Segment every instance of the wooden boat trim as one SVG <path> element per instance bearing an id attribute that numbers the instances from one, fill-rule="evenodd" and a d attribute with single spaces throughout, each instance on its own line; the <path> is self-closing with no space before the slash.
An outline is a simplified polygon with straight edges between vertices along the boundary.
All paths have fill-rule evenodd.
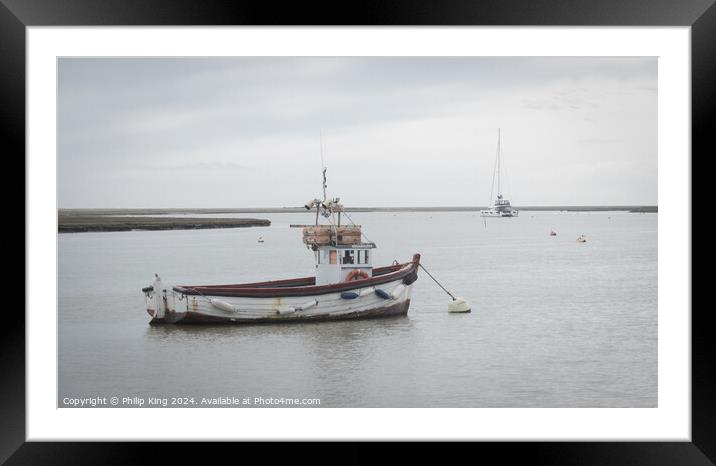
<path id="1" fill-rule="evenodd" d="M 417 272 L 421 254 L 415 254 L 411 262 L 384 267 L 374 269 L 373 277 L 363 280 L 344 282 L 327 285 L 315 286 L 315 277 L 308 277 L 293 279 L 230 285 L 186 286 L 177 286 L 172 289 L 185 295 L 197 295 L 239 297 L 279 297 L 320 295 L 379 285 L 400 279 Z"/>
<path id="2" fill-rule="evenodd" d="M 299 286 L 310 286 L 315 285 L 315 277 L 303 277 L 301 278 L 289 279 L 239 284 L 212 285 L 179 286 L 175 288 L 194 288 L 210 290 L 217 288 L 225 289 L 264 288 L 294 287 Z M 398 270 L 411 263 L 404 263 L 402 264 L 392 265 L 373 269 L 373 277 L 381 276 Z"/>

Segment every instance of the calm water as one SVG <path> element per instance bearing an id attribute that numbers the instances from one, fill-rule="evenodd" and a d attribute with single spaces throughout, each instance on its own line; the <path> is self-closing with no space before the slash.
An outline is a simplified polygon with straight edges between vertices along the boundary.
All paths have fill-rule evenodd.
<path id="1" fill-rule="evenodd" d="M 421 271 L 408 316 L 374 320 L 286 325 L 220 326 L 149 326 L 141 288 L 150 285 L 156 271 L 167 284 L 219 284 L 312 275 L 312 253 L 302 246 L 300 230 L 288 228 L 290 223 L 311 223 L 311 214 L 267 214 L 254 216 L 271 219 L 272 227 L 247 229 L 59 234 L 59 407 L 64 397 L 154 396 L 320 398 L 322 407 L 655 407 L 657 403 L 657 214 L 524 212 L 516 219 L 481 219 L 477 213 L 353 213 L 353 219 L 378 246 L 373 260 L 377 266 L 410 259 L 413 252 L 421 252 L 424 265 L 454 294 L 465 298 L 473 306 L 471 314 L 447 314 L 448 296 Z M 574 242 L 581 233 L 588 237 L 585 245 Z M 548 236 L 553 228 L 559 236 Z"/>

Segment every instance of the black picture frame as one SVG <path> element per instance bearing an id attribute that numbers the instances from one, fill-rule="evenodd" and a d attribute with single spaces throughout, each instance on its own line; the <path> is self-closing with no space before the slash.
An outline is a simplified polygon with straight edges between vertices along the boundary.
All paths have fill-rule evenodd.
<path id="1" fill-rule="evenodd" d="M 0 0 L 0 113 L 6 158 L 24 159 L 25 149 L 25 90 L 26 26 L 251 25 L 431 25 L 454 26 L 476 25 L 611 26 L 690 26 L 692 43 L 692 164 L 696 154 L 707 157 L 716 153 L 711 128 L 716 98 L 716 8 L 711 0 L 655 0 L 647 2 L 636 0 L 494 0 L 479 2 L 472 0 L 410 0 L 388 1 L 373 0 L 344 4 L 323 2 L 275 4 L 255 1 L 134 0 Z M 13 309 L 3 315 L 0 367 L 2 389 L 0 397 L 0 460 L 12 464 L 105 464 L 143 463 L 155 457 L 169 462 L 170 457 L 197 454 L 206 457 L 206 446 L 212 449 L 210 459 L 228 450 L 246 459 L 249 451 L 270 458 L 272 463 L 283 460 L 298 461 L 352 463 L 372 461 L 378 453 L 372 452 L 373 444 L 333 443 L 327 445 L 282 443 L 280 449 L 273 444 L 238 444 L 111 442 L 25 442 L 25 317 Z M 711 350 L 710 305 L 690 308 L 692 323 L 692 442 L 498 442 L 460 443 L 459 452 L 477 458 L 489 458 L 495 453 L 506 459 L 522 458 L 532 464 L 710 464 L 716 461 L 716 408 L 715 399 L 716 361 Z M 383 460 L 406 460 L 406 455 L 430 458 L 425 445 L 412 443 L 397 451 L 379 454 Z"/>

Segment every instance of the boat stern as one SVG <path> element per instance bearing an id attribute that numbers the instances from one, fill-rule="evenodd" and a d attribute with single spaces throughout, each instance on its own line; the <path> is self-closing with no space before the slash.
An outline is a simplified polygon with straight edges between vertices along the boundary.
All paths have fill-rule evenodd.
<path id="1" fill-rule="evenodd" d="M 146 311 L 150 315 L 151 319 L 150 323 L 164 322 L 168 320 L 168 315 L 176 315 L 176 300 L 174 294 L 171 290 L 168 292 L 166 287 L 163 284 L 159 276 L 156 273 L 153 285 L 141 288 L 144 295 Z"/>

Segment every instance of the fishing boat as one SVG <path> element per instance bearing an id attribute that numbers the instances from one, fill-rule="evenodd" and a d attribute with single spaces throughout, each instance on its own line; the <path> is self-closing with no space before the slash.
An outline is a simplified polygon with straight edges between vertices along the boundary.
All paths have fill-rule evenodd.
<path id="1" fill-rule="evenodd" d="M 417 280 L 417 272 L 420 265 L 420 254 L 414 254 L 410 261 L 374 268 L 372 262 L 375 243 L 364 241 L 361 225 L 341 225 L 341 215 L 345 210 L 339 198 L 327 199 L 326 194 L 326 171 L 324 167 L 323 174 L 323 200 L 314 199 L 305 204 L 305 209 L 316 212 L 315 223 L 308 225 L 294 225 L 302 228 L 304 245 L 313 252 L 316 276 L 242 284 L 165 286 L 157 274 L 152 285 L 142 289 L 152 324 L 296 322 L 323 321 L 403 315 L 408 313 L 413 283 Z M 327 223 L 320 223 L 321 216 Z"/>
<path id="2" fill-rule="evenodd" d="M 493 173 L 493 177 L 492 190 L 494 190 L 495 178 L 497 181 L 497 196 L 491 208 L 480 211 L 482 217 L 518 217 L 519 211 L 512 208 L 510 201 L 504 198 L 501 192 L 501 158 L 500 135 L 500 131 L 498 128 L 498 136 L 496 162 L 495 161 L 496 173 Z M 492 191 L 491 192 L 490 199 L 492 199 Z"/>

